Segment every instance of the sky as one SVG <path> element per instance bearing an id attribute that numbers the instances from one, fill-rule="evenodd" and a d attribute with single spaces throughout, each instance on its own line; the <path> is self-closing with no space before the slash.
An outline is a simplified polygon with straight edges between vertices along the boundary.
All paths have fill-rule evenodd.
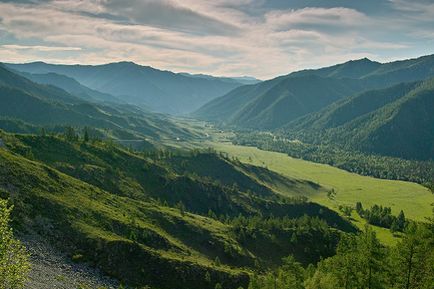
<path id="1" fill-rule="evenodd" d="M 178 72 L 201 73 L 223 76 L 253 76 L 263 80 L 307 68 L 316 68 L 366 57 L 372 60 L 383 62 L 416 57 L 434 53 L 434 0 L 201 0 L 0 0 L 0 62 L 21 62 L 40 61 L 70 64 L 98 64 L 123 61 L 130 61 L 160 69 Z"/>

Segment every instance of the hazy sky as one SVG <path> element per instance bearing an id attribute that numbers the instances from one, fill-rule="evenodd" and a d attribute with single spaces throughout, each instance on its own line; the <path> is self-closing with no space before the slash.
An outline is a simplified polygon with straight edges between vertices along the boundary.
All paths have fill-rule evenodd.
<path id="1" fill-rule="evenodd" d="M 365 57 L 380 61 L 388 61 L 434 53 L 434 0 L 229 0 L 21 0 L 0 0 L 0 62 L 25 62 L 39 60 L 56 63 L 72 63 L 95 64 L 127 60 L 161 69 L 218 75 L 251 75 L 264 79 L 306 68 L 313 68 Z"/>

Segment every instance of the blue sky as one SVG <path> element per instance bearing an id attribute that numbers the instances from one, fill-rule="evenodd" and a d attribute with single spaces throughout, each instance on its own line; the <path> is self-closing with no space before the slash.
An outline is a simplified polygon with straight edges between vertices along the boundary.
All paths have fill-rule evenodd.
<path id="1" fill-rule="evenodd" d="M 306 68 L 314 68 L 365 57 L 384 62 L 434 53 L 434 0 L 223 0 L 14 0 L 0 0 L 0 61 L 11 62 L 45 61 L 55 63 L 67 63 L 98 64 L 125 60 L 168 70 L 231 76 L 249 75 L 265 79 Z"/>

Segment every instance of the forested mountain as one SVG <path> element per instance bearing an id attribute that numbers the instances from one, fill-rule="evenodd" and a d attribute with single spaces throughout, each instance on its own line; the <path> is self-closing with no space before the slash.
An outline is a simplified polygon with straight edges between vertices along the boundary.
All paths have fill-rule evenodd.
<path id="1" fill-rule="evenodd" d="M 260 129 L 270 129 L 279 127 L 298 117 L 317 110 L 341 98 L 354 93 L 363 89 L 356 81 L 351 80 L 343 81 L 331 78 L 325 78 L 313 75 L 307 75 L 296 77 L 282 77 L 254 85 L 245 86 L 235 89 L 226 95 L 215 100 L 205 105 L 193 114 L 194 116 L 208 120 L 215 121 L 224 124 L 237 126 L 245 128 Z"/>
<path id="2" fill-rule="evenodd" d="M 56 65 L 39 62 L 25 64 L 8 64 L 9 67 L 19 71 L 35 74 L 39 74 L 54 73 L 64 75 L 74 79 L 83 85 L 94 90 L 104 93 L 110 94 L 120 99 L 125 102 L 151 109 L 155 111 L 174 114 L 183 114 L 193 111 L 209 101 L 228 92 L 244 83 L 241 81 L 223 79 L 212 77 L 200 77 L 178 74 L 168 71 L 162 71 L 151 67 L 138 65 L 131 62 L 123 62 L 92 66 L 88 65 Z"/>
<path id="3" fill-rule="evenodd" d="M 354 149 L 367 152 L 411 159 L 420 159 L 425 160 L 434 158 L 434 120 L 431 112 L 434 108 L 434 78 L 423 82 L 400 84 L 386 89 L 369 91 L 335 103 L 317 113 L 309 115 L 292 122 L 280 131 L 292 138 L 300 138 L 311 143 L 321 143 L 338 144 L 347 149 Z"/>
<path id="4" fill-rule="evenodd" d="M 236 89 L 227 94 L 208 103 L 194 113 L 193 115 L 202 119 L 213 121 L 221 124 L 254 129 L 275 129 L 284 126 L 293 120 L 304 115 L 317 111 L 338 100 L 360 92 L 375 89 L 384 88 L 401 83 L 427 79 L 434 76 L 434 55 L 419 58 L 382 64 L 365 59 L 358 60 L 316 70 L 306 70 L 297 72 L 255 85 L 244 86 Z"/>
<path id="5" fill-rule="evenodd" d="M 281 259 L 292 253 L 300 263 L 307 264 L 332 255 L 342 231 L 354 232 L 354 228 L 334 211 L 301 198 L 292 199 L 279 195 L 269 187 L 268 183 L 256 180 L 257 169 L 211 152 L 201 152 L 173 154 L 162 151 L 135 153 L 106 142 L 60 135 L 56 136 L 12 135 L 0 132 L 0 191 L 2 198 L 9 196 L 14 207 L 13 221 L 21 232 L 41 235 L 80 262 L 90 262 L 109 274 L 131 285 L 142 287 L 148 285 L 157 288 L 214 289 L 217 282 L 226 288 L 248 287 L 248 271 L 259 265 L 266 268 L 281 264 Z M 301 181 L 287 179 L 288 185 L 293 184 L 297 191 L 323 190 L 323 188 Z M 260 168 L 263 177 L 273 182 L 274 174 Z M 195 169 L 197 162 L 201 164 L 200 176 Z"/>
<path id="6" fill-rule="evenodd" d="M 163 138 L 172 139 L 188 137 L 192 134 L 188 130 L 178 126 L 166 116 L 151 113 L 130 105 L 111 103 L 100 104 L 86 101 L 59 88 L 49 85 L 42 85 L 33 82 L 0 66 L 0 125 L 5 124 L 2 128 L 12 127 L 12 119 L 20 120 L 32 125 L 51 127 L 58 126 L 75 126 L 81 128 L 88 126 L 100 130 L 100 135 L 123 139 L 142 139 L 146 137 L 155 140 Z"/>

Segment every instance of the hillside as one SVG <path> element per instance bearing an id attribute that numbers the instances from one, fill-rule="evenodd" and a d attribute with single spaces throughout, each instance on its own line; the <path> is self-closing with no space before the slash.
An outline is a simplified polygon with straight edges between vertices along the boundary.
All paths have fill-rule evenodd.
<path id="1" fill-rule="evenodd" d="M 267 267 L 279 264 L 282 257 L 292 254 L 302 263 L 318 262 L 319 258 L 332 255 L 341 230 L 355 231 L 349 223 L 327 208 L 304 200 L 292 199 L 279 195 L 264 182 L 258 183 L 253 176 L 245 173 L 248 166 L 237 168 L 237 164 L 214 154 L 172 157 L 142 156 L 104 142 L 85 143 L 81 141 L 68 141 L 61 137 L 51 136 L 12 135 L 1 133 L 3 146 L 0 150 L 0 190 L 2 198 L 10 197 L 15 206 L 14 223 L 19 231 L 26 234 L 37 234 L 79 262 L 89 262 L 109 274 L 132 285 L 142 286 L 149 285 L 164 289 L 175 288 L 195 289 L 214 288 L 215 283 L 220 283 L 227 288 L 246 286 L 248 279 L 245 268 L 253 268 L 255 261 Z M 182 166 L 183 161 L 194 163 L 196 158 L 204 157 L 211 161 L 209 173 L 217 162 L 225 165 L 226 176 L 198 176 L 172 168 Z M 243 222 L 254 216 L 258 224 L 265 223 L 258 216 L 285 223 L 284 228 L 271 230 L 251 227 L 243 233 Z M 297 189 L 320 190 L 307 183 L 288 180 L 288 187 L 297 182 Z M 297 234 L 297 239 L 288 244 L 293 234 Z M 213 261 L 218 256 L 221 265 Z M 267 178 L 272 179 L 274 174 L 270 173 Z M 209 274 L 212 281 L 204 277 Z M 216 218 L 222 213 L 223 219 Z"/>
<path id="2" fill-rule="evenodd" d="M 291 123 L 282 131 L 293 137 L 298 137 L 310 142 L 335 143 L 351 149 L 356 149 L 370 153 L 422 160 L 433 159 L 434 151 L 433 119 L 430 112 L 434 107 L 434 79 L 423 82 L 401 84 L 385 89 L 366 92 L 336 103 L 315 114 L 309 115 Z"/>
<path id="3" fill-rule="evenodd" d="M 241 85 L 242 82 L 211 77 L 197 77 L 178 74 L 168 71 L 162 71 L 151 67 L 138 65 L 131 62 L 123 62 L 92 66 L 88 65 L 58 65 L 48 64 L 41 62 L 24 64 L 6 64 L 11 68 L 23 72 L 35 74 L 39 74 L 54 73 L 67 76 L 74 79 L 84 86 L 100 92 L 110 94 L 126 102 L 153 110 L 159 112 L 175 114 L 184 114 L 195 110 L 212 99 L 225 94 L 231 90 Z"/>
<path id="4" fill-rule="evenodd" d="M 244 86 L 236 89 L 227 94 L 208 103 L 193 113 L 195 117 L 206 120 L 216 122 L 220 124 L 244 128 L 266 130 L 280 128 L 299 117 L 316 112 L 338 100 L 368 90 L 385 88 L 404 82 L 409 82 L 428 79 L 434 75 L 434 55 L 419 58 L 382 64 L 365 59 L 358 60 L 316 70 L 305 70 L 296 72 L 254 85 Z"/>

